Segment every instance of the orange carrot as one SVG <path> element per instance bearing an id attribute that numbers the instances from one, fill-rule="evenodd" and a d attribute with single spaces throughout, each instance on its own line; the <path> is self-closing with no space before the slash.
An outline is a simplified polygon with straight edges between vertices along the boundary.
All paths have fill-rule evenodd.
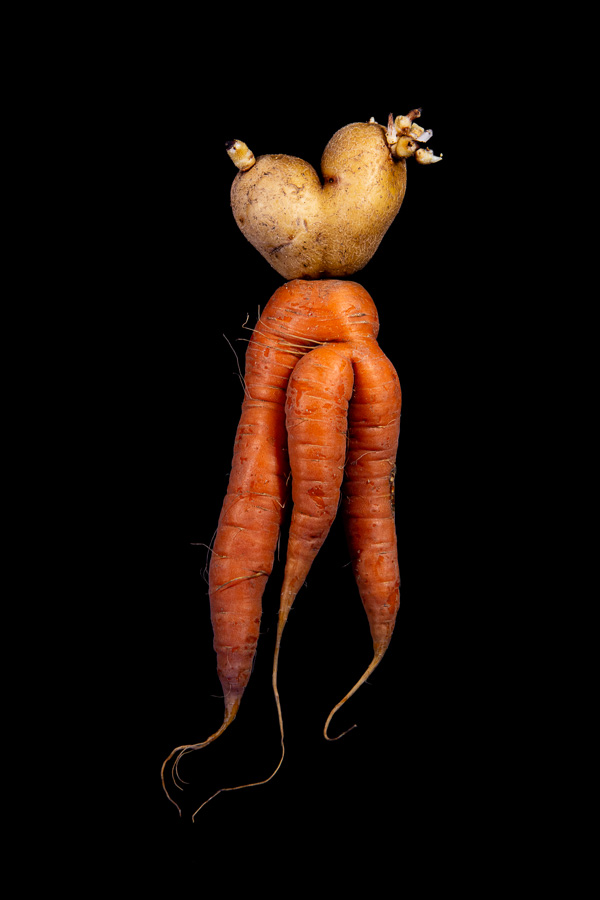
<path id="1" fill-rule="evenodd" d="M 283 751 L 283 726 L 277 680 L 277 671 L 282 633 L 295 598 L 328 532 L 337 510 L 343 468 L 345 463 L 343 513 L 354 572 L 371 631 L 374 649 L 374 659 L 359 680 L 329 715 L 324 730 L 326 738 L 332 716 L 369 676 L 381 660 L 389 645 L 398 611 L 400 582 L 394 516 L 393 490 L 401 411 L 401 391 L 396 371 L 373 338 L 332 344 L 309 353 L 296 368 L 288 388 L 288 435 L 294 504 L 281 599 L 272 679 L 279 717 Z M 331 397 L 345 400 L 349 383 L 353 389 L 349 412 L 348 454 L 346 459 L 346 429 L 340 427 L 340 412 L 335 416 Z M 297 381 L 314 402 L 301 405 L 297 399 Z"/>
<path id="2" fill-rule="evenodd" d="M 284 743 L 276 676 L 281 635 L 289 610 L 336 515 L 346 459 L 347 425 L 350 421 L 350 467 L 346 466 L 350 495 L 345 502 L 351 552 L 375 644 L 374 666 L 386 650 L 397 609 L 397 562 L 390 504 L 390 480 L 398 437 L 399 387 L 396 374 L 375 341 L 379 325 L 376 308 L 368 293 L 358 283 L 332 280 L 316 281 L 294 280 L 277 289 L 259 319 L 246 353 L 245 396 L 236 437 L 232 468 L 210 561 L 209 591 L 218 673 L 224 691 L 225 714 L 220 728 L 203 741 L 174 748 L 162 767 L 163 786 L 169 797 L 164 778 L 165 766 L 175 756 L 172 772 L 175 779 L 180 758 L 189 751 L 205 747 L 221 735 L 234 719 L 251 672 L 258 639 L 263 591 L 272 569 L 286 498 L 286 485 L 291 465 L 294 502 L 272 677 Z M 343 702 L 366 677 L 367 672 Z"/>
<path id="3" fill-rule="evenodd" d="M 355 375 L 354 393 L 349 414 L 349 448 L 344 480 L 343 516 L 354 574 L 370 627 L 374 652 L 373 660 L 356 684 L 334 708 L 327 719 L 324 730 L 325 738 L 333 715 L 366 680 L 381 660 L 390 643 L 400 603 L 400 579 L 396 538 L 394 492 L 397 450 L 400 430 L 401 390 L 396 370 L 378 346 L 353 353 L 353 364 Z"/>
<path id="4" fill-rule="evenodd" d="M 309 353 L 298 363 L 288 386 L 286 409 L 286 422 L 292 479 L 293 508 L 289 532 L 284 579 L 281 594 L 272 679 L 279 719 L 283 751 L 283 725 L 277 681 L 278 661 L 283 630 L 295 598 L 328 534 L 338 510 L 346 457 L 348 406 L 352 393 L 354 378 L 351 364 L 340 348 L 349 346 L 344 343 L 325 345 Z"/>

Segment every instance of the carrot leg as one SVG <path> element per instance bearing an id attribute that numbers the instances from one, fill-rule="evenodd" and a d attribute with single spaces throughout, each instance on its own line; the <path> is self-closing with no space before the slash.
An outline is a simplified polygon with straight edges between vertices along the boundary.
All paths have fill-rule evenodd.
<path id="1" fill-rule="evenodd" d="M 339 352 L 338 345 L 326 345 L 313 350 L 298 363 L 289 381 L 286 405 L 286 422 L 292 482 L 293 507 L 288 539 L 286 563 L 282 588 L 272 675 L 272 683 L 279 719 L 282 753 L 277 770 L 280 766 L 285 752 L 283 722 L 277 681 L 278 665 L 282 634 L 295 598 L 328 534 L 338 510 L 346 453 L 348 404 L 352 393 L 353 381 L 352 366 L 344 354 Z"/>
<path id="2" fill-rule="evenodd" d="M 230 477 L 212 550 L 209 569 L 209 596 L 218 674 L 224 697 L 224 713 L 222 725 L 204 741 L 182 745 L 174 749 L 162 765 L 161 776 L 163 787 L 170 800 L 179 808 L 167 790 L 165 782 L 165 767 L 173 758 L 172 771 L 173 782 L 179 787 L 178 763 L 186 753 L 205 747 L 221 736 L 235 718 L 252 670 L 259 634 L 264 589 L 272 569 L 286 500 L 289 469 L 285 423 L 285 397 L 290 374 L 301 352 L 298 348 L 291 350 L 266 331 L 254 334 L 246 355 L 245 394 L 235 440 Z"/>
<path id="3" fill-rule="evenodd" d="M 354 393 L 349 410 L 349 446 L 343 491 L 342 511 L 355 578 L 369 623 L 374 653 L 372 661 L 359 680 L 331 712 L 324 727 L 325 738 L 329 739 L 328 730 L 332 717 L 366 680 L 382 659 L 390 643 L 400 603 L 400 581 L 394 513 L 394 484 L 400 424 L 401 390 L 395 369 L 377 345 L 371 341 L 369 345 L 357 346 L 352 356 L 355 379 Z"/>
<path id="4" fill-rule="evenodd" d="M 223 688 L 226 716 L 239 702 L 250 677 L 259 634 L 263 593 L 273 565 L 286 496 L 287 458 L 285 452 L 285 433 L 282 407 L 258 401 L 245 400 L 236 440 L 232 472 L 220 517 L 209 569 L 209 592 L 218 674 Z"/>

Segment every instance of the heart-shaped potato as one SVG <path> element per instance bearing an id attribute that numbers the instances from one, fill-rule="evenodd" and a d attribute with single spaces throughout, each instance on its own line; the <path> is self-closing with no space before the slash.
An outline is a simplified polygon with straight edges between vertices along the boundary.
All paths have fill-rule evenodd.
<path id="1" fill-rule="evenodd" d="M 328 143 L 321 160 L 322 181 L 312 166 L 299 158 L 280 154 L 259 156 L 256 160 L 246 146 L 238 141 L 228 143 L 228 152 L 240 169 L 232 185 L 231 202 L 235 220 L 246 238 L 285 279 L 339 277 L 347 276 L 363 268 L 373 255 L 400 208 L 406 190 L 406 158 L 415 153 L 419 136 L 425 131 L 411 122 L 421 111 L 415 110 L 406 117 L 390 118 L 387 129 L 375 122 L 350 124 L 337 132 Z M 419 161 L 438 161 L 430 154 L 431 158 Z"/>

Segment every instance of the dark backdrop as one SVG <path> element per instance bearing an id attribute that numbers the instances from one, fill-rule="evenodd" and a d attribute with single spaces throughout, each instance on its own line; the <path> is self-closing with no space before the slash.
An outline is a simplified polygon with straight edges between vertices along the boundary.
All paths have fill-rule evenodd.
<path id="1" fill-rule="evenodd" d="M 371 262 L 353 277 L 369 291 L 380 311 L 380 344 L 396 367 L 404 390 L 396 502 L 402 593 L 397 629 L 383 663 L 337 717 L 335 729 L 358 725 L 339 742 L 326 743 L 321 732 L 328 712 L 360 675 L 372 657 L 368 627 L 352 577 L 340 524 L 336 523 L 294 607 L 283 639 L 279 681 L 286 731 L 286 761 L 276 778 L 265 786 L 220 795 L 202 811 L 195 826 L 206 838 L 234 820 L 249 828 L 262 819 L 300 830 L 299 815 L 309 814 L 315 842 L 325 840 L 330 828 L 349 837 L 389 811 L 425 834 L 452 828 L 467 785 L 476 816 L 480 775 L 491 737 L 480 727 L 493 687 L 479 673 L 493 641 L 489 609 L 490 573 L 482 574 L 486 543 L 481 508 L 497 463 L 490 460 L 490 434 L 481 424 L 488 391 L 481 365 L 493 334 L 482 288 L 484 229 L 480 222 L 481 183 L 470 178 L 468 122 L 470 100 L 448 81 L 361 92 L 347 89 L 312 110 L 300 89 L 250 92 L 201 79 L 172 53 L 168 70 L 130 78 L 115 109 L 103 109 L 108 167 L 97 174 L 97 203 L 103 214 L 113 202 L 115 179 L 120 200 L 101 236 L 98 315 L 106 345 L 95 395 L 100 422 L 97 440 L 113 508 L 107 542 L 120 564 L 105 602 L 116 628 L 106 657 L 116 656 L 122 676 L 115 687 L 122 716 L 112 725 L 116 757 L 123 754 L 123 780 L 117 788 L 119 809 L 160 834 L 188 832 L 191 812 L 217 788 L 266 778 L 279 759 L 279 740 L 270 673 L 285 546 L 267 588 L 256 665 L 236 722 L 213 746 L 187 757 L 181 772 L 190 783 L 182 795 L 183 820 L 164 796 L 158 779 L 161 762 L 176 744 L 203 740 L 221 723 L 222 703 L 215 668 L 205 569 L 227 481 L 242 394 L 237 365 L 243 366 L 245 330 L 283 280 L 240 234 L 230 212 L 229 189 L 236 171 L 223 149 L 228 138 L 244 139 L 256 154 L 281 152 L 305 158 L 317 168 L 327 139 L 344 124 L 423 107 L 421 123 L 435 132 L 429 145 L 445 159 L 429 168 L 408 161 L 408 188 L 402 209 Z"/>

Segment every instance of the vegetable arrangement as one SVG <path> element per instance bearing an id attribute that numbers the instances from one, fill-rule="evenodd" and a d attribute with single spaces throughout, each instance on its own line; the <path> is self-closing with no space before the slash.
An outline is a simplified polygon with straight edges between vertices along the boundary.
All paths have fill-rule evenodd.
<path id="1" fill-rule="evenodd" d="M 279 154 L 255 157 L 242 141 L 230 141 L 226 150 L 239 170 L 231 189 L 232 211 L 243 234 L 285 280 L 260 314 L 246 353 L 242 410 L 236 436 L 230 477 L 211 553 L 209 576 L 209 594 L 218 674 L 224 693 L 224 718 L 220 728 L 202 742 L 177 746 L 162 764 L 161 779 L 168 798 L 180 809 L 166 787 L 165 774 L 169 763 L 173 783 L 179 788 L 178 764 L 182 757 L 215 741 L 234 720 L 251 673 L 259 635 L 263 593 L 273 565 L 291 482 L 292 509 L 273 663 L 272 681 L 281 735 L 281 758 L 269 781 L 284 761 L 284 732 L 277 677 L 282 634 L 295 599 L 341 507 L 353 570 L 372 636 L 374 657 L 365 672 L 329 714 L 323 730 L 328 741 L 332 717 L 374 670 L 389 647 L 400 603 L 400 581 L 394 517 L 394 490 L 402 392 L 395 369 L 377 344 L 379 321 L 373 298 L 358 283 L 345 279 L 369 262 L 400 208 L 406 190 L 406 160 L 413 155 L 422 164 L 440 160 L 423 146 L 432 134 L 416 124 L 420 109 L 405 116 L 389 117 L 386 128 L 373 121 L 349 125 L 334 134 L 321 160 L 322 182 L 313 167 L 300 159 Z"/>

